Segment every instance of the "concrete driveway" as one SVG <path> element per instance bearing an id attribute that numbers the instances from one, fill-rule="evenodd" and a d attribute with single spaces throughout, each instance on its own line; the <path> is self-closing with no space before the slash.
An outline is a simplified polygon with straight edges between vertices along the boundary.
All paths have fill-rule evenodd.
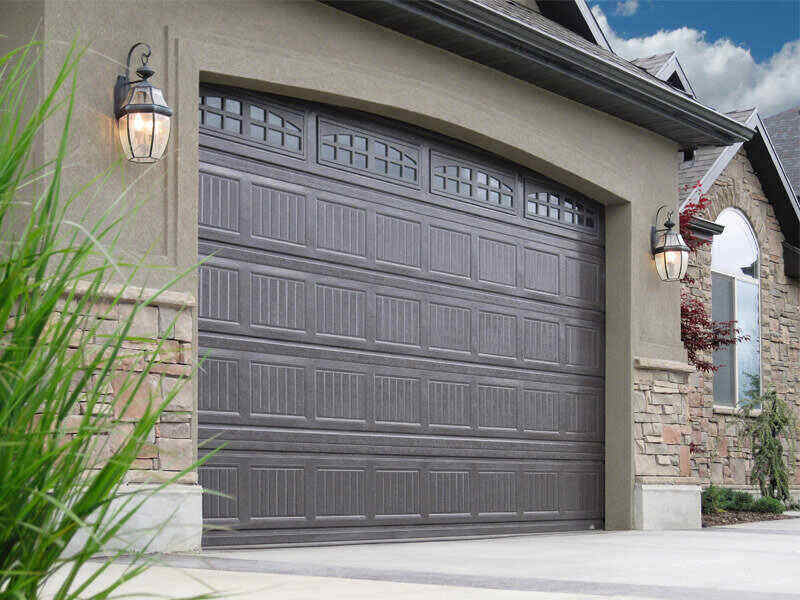
<path id="1" fill-rule="evenodd" d="M 223 591 L 222 597 L 255 598 L 279 597 L 283 600 L 334 598 L 428 599 L 515 598 L 566 600 L 588 599 L 775 600 L 800 599 L 800 518 L 694 531 L 646 532 L 595 532 L 520 536 L 493 539 L 250 550 L 209 551 L 196 555 L 164 556 L 165 566 L 157 568 L 125 590 L 136 594 L 148 590 L 174 597 L 213 589 Z"/>

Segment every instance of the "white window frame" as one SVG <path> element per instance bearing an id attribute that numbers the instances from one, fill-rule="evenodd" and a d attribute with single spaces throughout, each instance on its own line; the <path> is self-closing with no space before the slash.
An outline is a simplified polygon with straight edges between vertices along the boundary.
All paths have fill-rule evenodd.
<path id="1" fill-rule="evenodd" d="M 728 278 L 733 281 L 732 292 L 732 299 L 733 319 L 738 323 L 737 281 L 756 284 L 757 290 L 758 303 L 757 312 L 757 323 L 758 329 L 756 338 L 759 372 L 759 394 L 763 389 L 763 368 L 761 339 L 762 335 L 762 290 L 760 282 L 761 268 L 760 260 L 761 256 L 760 246 L 754 230 L 746 216 L 741 210 L 729 207 L 720 212 L 717 219 L 725 212 L 736 212 L 747 226 L 756 249 L 756 260 L 757 268 L 756 277 L 750 277 L 739 273 L 733 274 L 711 268 L 711 273 Z M 729 405 L 713 404 L 714 411 L 722 413 L 732 413 L 739 409 L 741 405 L 739 398 L 739 386 L 738 343 L 733 345 L 732 351 L 733 357 L 733 402 Z M 755 413 L 760 412 L 759 407 L 752 412 Z M 712 266 L 714 261 L 712 245 Z M 712 297 L 713 295 L 713 278 L 712 280 Z"/>

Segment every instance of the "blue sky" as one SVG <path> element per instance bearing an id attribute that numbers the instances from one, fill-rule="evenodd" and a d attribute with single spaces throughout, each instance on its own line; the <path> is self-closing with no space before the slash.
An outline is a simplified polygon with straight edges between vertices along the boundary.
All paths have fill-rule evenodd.
<path id="1" fill-rule="evenodd" d="M 625 2 L 621 11 L 617 9 L 618 0 L 591 1 L 591 5 L 600 4 L 611 26 L 621 35 L 627 38 L 645 36 L 662 29 L 673 30 L 685 25 L 707 32 L 707 39 L 712 41 L 722 38 L 728 38 L 738 45 L 748 48 L 756 61 L 761 62 L 780 50 L 785 43 L 800 38 L 800 0 L 694 0 L 639 0 L 637 10 L 629 16 L 625 14 Z"/>
<path id="2" fill-rule="evenodd" d="M 800 104 L 800 0 L 589 0 L 595 15 L 616 52 L 628 59 L 675 50 L 701 101 L 722 110 L 731 110 L 758 107 L 764 117 Z"/>

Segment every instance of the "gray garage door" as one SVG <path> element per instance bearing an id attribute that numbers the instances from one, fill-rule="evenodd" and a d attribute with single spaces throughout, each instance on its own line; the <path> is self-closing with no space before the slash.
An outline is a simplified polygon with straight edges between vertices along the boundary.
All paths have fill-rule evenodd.
<path id="1" fill-rule="evenodd" d="M 225 445 L 200 471 L 201 484 L 226 496 L 206 494 L 202 505 L 206 524 L 216 526 L 203 539 L 207 546 L 299 543 L 585 529 L 603 526 L 604 249 L 602 207 L 523 168 L 445 138 L 367 115 L 223 88 L 203 88 L 200 99 L 199 254 L 208 258 L 199 275 L 200 353 L 206 356 L 199 379 L 199 436 L 202 450 Z"/>

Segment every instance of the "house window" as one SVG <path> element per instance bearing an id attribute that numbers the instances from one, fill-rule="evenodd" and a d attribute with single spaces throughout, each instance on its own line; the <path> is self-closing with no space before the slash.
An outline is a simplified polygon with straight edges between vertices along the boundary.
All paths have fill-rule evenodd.
<path id="1" fill-rule="evenodd" d="M 759 251 L 757 240 L 751 226 L 742 213 L 735 209 L 724 209 L 715 222 L 725 227 L 724 232 L 714 237 L 712 248 L 712 317 L 714 321 L 736 321 L 736 326 L 750 339 L 715 351 L 713 357 L 714 365 L 719 367 L 714 376 L 714 404 L 718 406 L 736 407 L 748 398 L 751 391 L 761 392 Z"/>

